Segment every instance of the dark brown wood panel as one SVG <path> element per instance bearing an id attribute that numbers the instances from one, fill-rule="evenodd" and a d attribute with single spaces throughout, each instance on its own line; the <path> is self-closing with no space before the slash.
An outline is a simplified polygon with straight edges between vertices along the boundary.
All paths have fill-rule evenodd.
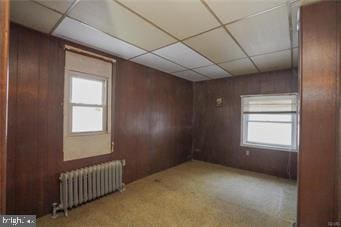
<path id="1" fill-rule="evenodd" d="M 338 64 L 337 62 L 338 72 L 339 85 L 338 96 L 338 102 L 339 114 L 338 112 L 339 117 L 339 121 L 338 140 L 339 145 L 338 148 L 338 170 L 337 168 L 338 183 L 336 191 L 338 192 L 338 202 L 336 203 L 338 212 L 338 216 L 337 221 L 338 219 L 341 223 L 341 134 L 340 130 L 341 126 L 341 102 L 340 104 L 341 96 L 340 92 L 341 86 L 341 36 L 341 16 L 339 16 L 338 19 L 338 47 L 337 52 Z M 341 4 L 338 4 L 338 11 L 337 15 L 341 15 Z"/>
<path id="2" fill-rule="evenodd" d="M 8 80 L 8 69 L 9 55 L 8 51 L 9 47 L 9 0 L 4 0 L 0 2 L 0 214 L 5 213 L 6 209 L 6 173 L 7 139 L 7 110 L 8 102 L 7 104 Z"/>
<path id="3" fill-rule="evenodd" d="M 152 87 L 151 100 L 152 98 L 151 113 L 151 148 L 152 165 L 153 169 L 149 170 L 153 172 L 165 169 L 175 165 L 175 161 L 178 160 L 184 161 L 191 158 L 191 153 L 184 152 L 190 144 L 187 142 L 192 140 L 192 133 L 191 129 L 192 125 L 192 114 L 193 106 L 191 103 L 193 99 L 192 94 L 188 92 L 188 89 L 185 84 L 178 84 L 177 80 L 180 79 L 173 77 L 165 77 L 163 73 L 150 68 L 149 72 L 152 78 L 151 89 Z M 159 133 L 162 131 L 166 131 L 168 133 Z"/>
<path id="4" fill-rule="evenodd" d="M 297 75 L 290 70 L 280 71 L 215 80 L 196 83 L 194 86 L 194 114 L 193 137 L 193 146 L 194 158 L 201 160 L 268 174 L 289 178 L 296 179 L 297 153 L 241 147 L 240 145 L 241 123 L 241 108 L 240 95 L 264 94 L 297 92 Z M 223 97 L 223 107 L 216 107 L 215 100 L 219 97 Z M 245 155 L 246 150 L 251 151 L 249 156 Z"/>
<path id="5" fill-rule="evenodd" d="M 63 45 L 70 42 L 48 36 L 17 25 L 12 24 L 10 51 L 9 125 L 8 158 L 8 181 L 7 190 L 9 199 L 7 205 L 8 213 L 25 214 L 35 214 L 39 216 L 51 212 L 51 204 L 59 200 L 59 174 L 63 171 L 74 169 L 116 159 L 126 159 L 126 165 L 124 175 L 124 182 L 128 183 L 153 173 L 170 167 L 189 159 L 191 152 L 192 137 L 191 132 L 192 106 L 192 83 L 126 60 L 119 59 L 116 65 L 115 95 L 115 110 L 113 114 L 114 119 L 112 127 L 115 146 L 115 151 L 111 154 L 71 161 L 63 162 L 62 146 L 63 130 L 63 112 L 62 108 L 64 85 L 64 52 Z M 100 53 L 89 48 L 82 47 L 88 50 Z"/>
<path id="6" fill-rule="evenodd" d="M 338 111 L 339 93 L 338 81 L 340 80 L 338 73 L 338 69 L 340 63 L 337 57 L 340 53 L 338 53 L 338 31 L 337 22 L 340 18 L 340 12 L 338 12 L 337 1 L 328 1 L 320 3 L 304 6 L 301 11 L 301 38 L 300 42 L 301 48 L 300 80 L 301 98 L 301 137 L 299 175 L 299 195 L 298 224 L 303 227 L 328 226 L 328 222 L 336 222 L 337 192 L 337 178 L 336 174 L 337 156 L 337 145 L 339 109 Z"/>

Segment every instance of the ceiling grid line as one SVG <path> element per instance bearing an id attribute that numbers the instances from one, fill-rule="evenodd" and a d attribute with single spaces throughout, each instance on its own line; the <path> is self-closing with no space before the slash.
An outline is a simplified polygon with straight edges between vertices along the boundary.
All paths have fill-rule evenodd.
<path id="1" fill-rule="evenodd" d="M 45 8 L 46 8 L 59 14 L 61 15 L 64 13 L 61 13 L 61 12 L 46 5 L 42 4 L 39 2 L 35 0 L 28 0 L 30 1 Z"/>
<path id="2" fill-rule="evenodd" d="M 186 69 L 187 70 L 182 70 L 185 71 L 192 71 L 199 74 L 200 75 L 210 79 L 211 78 L 207 76 L 199 73 L 190 68 L 184 66 L 173 61 L 162 56 L 155 53 L 149 53 L 152 54 L 161 58 L 175 64 L 180 66 Z M 179 72 L 181 71 L 173 71 L 175 72 L 170 72 L 172 73 Z"/>
<path id="3" fill-rule="evenodd" d="M 137 12 L 129 8 L 129 7 L 122 3 L 117 0 L 112 0 L 128 10 L 141 18 L 155 27 L 164 32 L 179 42 L 192 50 L 201 56 L 205 58 L 224 71 L 230 75 L 233 76 L 233 74 L 229 72 L 225 69 L 215 63 L 210 59 L 189 46 L 180 39 L 179 39 L 175 36 L 164 29 L 160 27 L 148 19 L 141 15 Z M 162 47 L 151 51 L 149 52 L 153 52 L 155 51 L 164 48 Z M 164 47 L 166 47 L 172 45 L 170 44 L 165 46 Z M 220 26 L 216 27 L 219 28 Z"/>
<path id="4" fill-rule="evenodd" d="M 70 6 L 68 8 L 62 15 L 61 17 L 53 27 L 49 33 L 50 36 L 56 29 L 59 25 L 73 8 L 77 5 L 80 0 L 74 0 Z"/>
<path id="5" fill-rule="evenodd" d="M 125 42 L 129 44 L 145 51 L 145 53 L 138 55 L 128 59 L 129 60 L 131 60 L 140 56 L 142 56 L 148 54 L 152 54 L 165 60 L 172 63 L 182 67 L 186 69 L 187 70 L 189 70 L 194 71 L 182 65 L 172 61 L 168 59 L 158 55 L 154 53 L 136 45 L 126 41 L 122 39 L 107 33 L 97 28 L 95 28 L 88 24 L 84 22 L 72 17 L 69 15 L 65 16 L 67 17 L 78 22 L 102 33 L 112 37 L 119 40 L 123 42 Z M 200 75 L 205 77 L 206 78 L 210 79 L 210 78 L 204 75 L 200 74 Z M 177 71 L 176 71 L 174 72 L 179 72 Z M 177 43 L 176 41 L 175 43 Z M 173 42 L 172 44 L 174 44 Z M 172 71 L 171 73 L 173 73 Z"/>
<path id="6" fill-rule="evenodd" d="M 225 26 L 233 24 L 244 20 L 247 19 L 257 16 L 267 13 L 282 7 L 287 5 L 285 4 L 287 3 L 284 3 L 266 10 L 262 11 L 252 14 L 249 15 L 232 21 L 226 23 L 222 23 L 223 26 Z"/>
<path id="7" fill-rule="evenodd" d="M 224 24 L 221 24 L 219 25 L 199 33 L 186 37 L 182 39 L 177 39 L 176 37 L 172 37 L 174 38 L 178 40 L 177 42 L 183 42 L 196 37 L 212 31 L 219 28 L 223 28 L 225 26 L 230 25 L 237 22 L 241 21 L 245 19 L 251 18 L 271 11 L 284 6 L 286 4 L 281 4 L 279 5 L 274 7 L 260 12 L 243 17 L 240 18 Z M 176 43 L 175 41 L 175 43 L 171 43 L 153 50 L 149 52 L 151 52 L 164 48 Z M 140 54 L 142 55 L 135 56 L 130 59 L 140 56 L 145 54 Z M 298 1 L 298 0 L 294 1 L 293 0 L 290 4 L 295 2 Z M 213 63 L 216 64 L 221 64 L 219 63 Z M 168 34 L 170 35 L 172 36 L 172 34 Z M 153 25 L 155 26 L 154 23 Z M 254 56 L 249 56 L 252 57 Z M 239 59 L 234 59 L 237 60 Z M 276 52 L 275 50 L 274 52 Z"/>
<path id="8" fill-rule="evenodd" d="M 215 62 L 211 60 L 207 57 L 204 55 L 200 53 L 196 50 L 192 48 L 188 45 L 185 43 L 181 41 L 179 42 L 191 49 L 198 54 L 202 56 L 214 64 L 211 65 L 215 65 L 217 66 L 230 75 L 233 76 L 233 74 L 228 71 L 215 63 Z"/>
<path id="9" fill-rule="evenodd" d="M 135 44 L 130 43 L 132 42 L 126 41 L 116 36 L 110 34 L 100 29 L 94 27 L 88 24 L 87 23 L 80 20 L 69 15 L 65 16 L 68 18 L 76 21 L 93 29 L 98 31 L 111 37 L 119 40 L 133 46 L 142 50 L 146 52 L 146 53 L 149 51 Z"/>
<path id="10" fill-rule="evenodd" d="M 267 52 L 259 54 L 251 55 L 249 56 L 252 57 L 256 57 L 266 55 L 275 53 L 285 51 L 293 49 L 291 48 L 285 48 L 287 49 L 282 49 L 274 51 Z"/>
<path id="11" fill-rule="evenodd" d="M 217 20 L 223 27 L 224 29 L 227 33 L 234 41 L 251 62 L 257 70 L 259 72 L 261 72 L 257 65 L 254 62 L 244 49 L 236 39 L 226 27 L 218 17 L 208 5 L 204 0 L 200 0 L 201 2 L 206 8 Z"/>
<path id="12" fill-rule="evenodd" d="M 282 4 L 275 7 L 253 14 L 243 17 L 240 18 L 227 23 L 220 23 L 220 25 L 196 34 L 185 38 L 183 39 L 181 39 L 181 41 L 185 41 L 190 39 L 201 35 L 219 28 L 236 23 L 246 19 L 252 18 L 252 17 L 260 15 L 271 11 L 284 6 L 286 4 Z"/>

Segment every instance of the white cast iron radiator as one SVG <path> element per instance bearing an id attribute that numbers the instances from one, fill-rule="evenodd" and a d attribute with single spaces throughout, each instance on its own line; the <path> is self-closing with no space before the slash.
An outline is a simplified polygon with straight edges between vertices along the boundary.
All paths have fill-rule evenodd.
<path id="1" fill-rule="evenodd" d="M 56 213 L 60 210 L 64 211 L 65 216 L 68 216 L 68 208 L 72 208 L 102 196 L 118 190 L 122 192 L 124 189 L 124 184 L 122 181 L 123 167 L 125 164 L 125 160 L 118 160 L 105 163 L 75 170 L 63 173 L 62 172 L 59 178 L 60 180 L 60 204 L 53 203 L 53 212 L 52 217 L 56 218 L 57 217 Z"/>

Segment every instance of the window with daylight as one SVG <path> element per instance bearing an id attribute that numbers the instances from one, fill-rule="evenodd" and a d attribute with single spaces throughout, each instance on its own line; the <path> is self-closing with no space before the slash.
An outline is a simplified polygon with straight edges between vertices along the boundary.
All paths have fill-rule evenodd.
<path id="1" fill-rule="evenodd" d="M 70 129 L 71 133 L 88 133 L 105 132 L 107 128 L 107 83 L 107 79 L 83 73 L 75 72 L 70 72 L 70 87 L 71 91 L 70 102 L 70 115 L 69 119 L 71 120 Z"/>
<path id="2" fill-rule="evenodd" d="M 115 83 L 115 70 L 113 70 L 115 63 L 115 59 L 108 59 L 90 52 L 83 54 L 82 50 L 74 48 L 66 47 L 65 56 L 64 94 L 63 127 L 63 151 L 64 161 L 79 159 L 108 154 L 113 151 L 113 144 L 111 130 L 113 123 L 111 115 L 113 108 L 114 95 L 112 91 L 113 84 Z"/>
<path id="3" fill-rule="evenodd" d="M 241 104 L 242 124 L 241 129 L 242 133 L 241 138 L 241 145 L 245 146 L 274 149 L 281 150 L 296 151 L 297 145 L 297 94 L 280 94 L 278 95 L 266 95 L 244 96 L 241 97 Z"/>

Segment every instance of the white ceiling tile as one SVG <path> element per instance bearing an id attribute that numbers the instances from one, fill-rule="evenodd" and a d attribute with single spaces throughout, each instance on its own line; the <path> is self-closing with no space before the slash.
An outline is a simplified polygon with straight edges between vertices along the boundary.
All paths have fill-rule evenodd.
<path id="1" fill-rule="evenodd" d="M 65 13 L 69 7 L 70 7 L 74 0 L 34 0 L 34 1 L 39 3 L 50 8 L 59 11 L 57 12 Z"/>
<path id="2" fill-rule="evenodd" d="M 153 54 L 152 54 L 149 53 L 144 55 L 131 59 L 131 61 L 154 68 L 164 72 L 170 73 L 173 72 L 186 70 L 186 69 L 178 65 L 164 59 Z"/>
<path id="3" fill-rule="evenodd" d="M 38 4 L 30 1 L 11 1 L 10 10 L 11 21 L 15 22 L 24 26 L 46 33 L 49 33 L 61 17 L 62 15 L 49 9 Z"/>
<path id="4" fill-rule="evenodd" d="M 226 26 L 244 49 L 250 56 L 281 50 L 290 48 L 290 43 L 289 24 L 287 8 L 285 5 L 285 7 L 281 7 L 262 14 L 258 15 Z"/>
<path id="5" fill-rule="evenodd" d="M 168 32 L 180 39 L 182 39 L 199 33 L 220 25 L 218 22 L 199 0 L 192 1 L 174 0 L 159 1 L 151 0 L 145 0 L 141 1 L 137 0 L 118 0 L 122 3 L 128 7 L 141 15 Z"/>
<path id="6" fill-rule="evenodd" d="M 210 7 L 224 24 L 258 13 L 272 8 L 280 5 L 286 2 L 286 0 L 205 0 Z"/>
<path id="7" fill-rule="evenodd" d="M 185 41 L 185 43 L 208 58 L 216 63 L 218 63 L 241 58 L 245 57 L 245 55 L 240 48 L 226 31 L 222 28 L 219 28 L 203 34 L 189 39 Z"/>
<path id="8" fill-rule="evenodd" d="M 175 42 L 176 40 L 157 28 L 136 15 L 117 3 L 111 0 L 105 0 L 101 1 L 81 1 L 74 7 L 70 14 L 70 16 L 98 29 L 137 46 L 149 50 L 153 50 L 166 45 Z"/>
<path id="9" fill-rule="evenodd" d="M 286 69 L 291 67 L 291 51 L 289 50 L 284 50 L 286 51 L 282 51 L 269 54 L 261 55 L 253 57 L 252 58 L 252 59 L 260 70 L 263 72 L 268 71 L 283 69 Z"/>
<path id="10" fill-rule="evenodd" d="M 216 65 L 210 65 L 212 66 L 200 67 L 202 68 L 193 69 L 193 70 L 206 76 L 213 79 L 222 78 L 232 76 L 229 74 L 221 68 Z"/>
<path id="11" fill-rule="evenodd" d="M 211 65 L 213 63 L 208 60 L 185 45 L 181 43 L 178 43 L 171 45 L 155 51 L 153 52 L 172 61 L 184 66 L 188 68 L 197 68 L 203 66 Z"/>
<path id="12" fill-rule="evenodd" d="M 197 73 L 190 70 L 185 71 L 175 73 L 171 73 L 174 75 L 181 78 L 191 81 L 196 82 L 194 81 L 199 81 L 208 80 L 208 78 L 206 78 L 198 74 Z"/>
<path id="13" fill-rule="evenodd" d="M 113 55 L 127 59 L 141 54 L 145 53 L 145 51 L 122 41 L 114 38 L 91 27 L 74 20 L 66 17 L 53 33 L 54 36 L 56 36 L 92 47 Z"/>
<path id="14" fill-rule="evenodd" d="M 298 45 L 298 35 L 297 26 L 298 22 L 297 13 L 299 9 L 299 4 L 300 6 L 299 2 L 295 2 L 292 6 L 291 11 L 292 19 L 293 29 L 292 27 L 293 35 L 293 46 L 291 47 L 297 47 Z"/>
<path id="15" fill-rule="evenodd" d="M 242 75 L 256 73 L 258 72 L 254 65 L 252 63 L 248 58 L 244 58 L 244 59 L 235 60 L 233 61 L 220 64 L 219 65 L 231 73 L 236 76 L 238 75 Z"/>
<path id="16" fill-rule="evenodd" d="M 294 48 L 293 51 L 293 66 L 296 67 L 297 67 L 299 62 L 298 55 L 298 48 Z"/>

